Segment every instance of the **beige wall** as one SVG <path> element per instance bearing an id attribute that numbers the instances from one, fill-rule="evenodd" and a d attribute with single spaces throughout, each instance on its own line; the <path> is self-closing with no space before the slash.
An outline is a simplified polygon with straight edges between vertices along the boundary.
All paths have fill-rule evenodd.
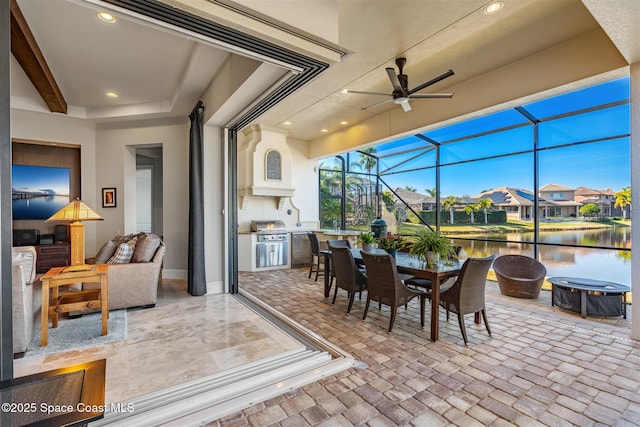
<path id="1" fill-rule="evenodd" d="M 12 127 L 11 132 L 13 138 L 26 139 L 40 141 L 75 144 L 81 146 L 81 199 L 90 206 L 96 208 L 101 200 L 101 196 L 96 185 L 95 170 L 96 165 L 95 146 L 95 131 L 93 125 L 83 120 L 71 118 L 61 115 L 46 113 L 39 113 L 13 109 L 11 119 Z M 86 222 L 85 227 L 85 238 L 86 252 L 88 256 L 95 253 L 96 241 L 96 230 L 99 223 L 95 222 Z"/>
<path id="2" fill-rule="evenodd" d="M 157 145 L 162 147 L 163 157 L 163 228 L 162 233 L 167 249 L 164 265 L 163 276 L 169 278 L 174 277 L 183 278 L 187 267 L 188 197 L 188 148 L 189 128 L 187 119 L 180 123 L 132 125 L 115 129 L 101 129 L 96 132 L 96 159 L 100 159 L 96 164 L 96 188 L 117 187 L 117 208 L 99 208 L 98 212 L 106 220 L 97 227 L 97 241 L 105 242 L 117 234 L 127 234 L 135 231 L 136 223 L 135 146 Z"/>
<path id="3" fill-rule="evenodd" d="M 16 138 L 81 145 L 81 165 L 82 199 L 105 219 L 100 222 L 89 222 L 85 223 L 86 255 L 93 256 L 103 243 L 115 235 L 134 232 L 136 227 L 135 208 L 136 203 L 135 166 L 135 147 L 151 145 L 161 146 L 163 153 L 163 228 L 161 233 L 167 246 L 163 276 L 169 278 L 186 278 L 188 243 L 188 205 L 189 197 L 188 174 L 189 124 L 186 118 L 177 123 L 153 123 L 122 125 L 116 128 L 95 128 L 89 122 L 60 115 L 12 110 L 12 136 Z M 226 189 L 225 167 L 226 159 L 221 129 L 207 126 L 205 132 L 205 228 L 207 281 L 211 292 L 223 291 L 226 240 L 222 238 L 224 231 L 224 208 Z M 101 208 L 101 191 L 102 187 L 115 187 L 117 191 L 117 208 Z"/>

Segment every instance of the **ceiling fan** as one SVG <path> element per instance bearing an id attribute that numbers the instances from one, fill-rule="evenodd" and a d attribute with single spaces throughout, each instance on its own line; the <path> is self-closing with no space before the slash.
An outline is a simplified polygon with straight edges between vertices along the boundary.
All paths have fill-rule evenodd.
<path id="1" fill-rule="evenodd" d="M 408 89 L 408 76 L 402 72 L 406 62 L 406 58 L 396 58 L 395 61 L 399 71 L 397 76 L 393 67 L 387 67 L 386 71 L 393 87 L 393 92 L 390 94 L 386 93 L 370 92 L 347 90 L 346 93 L 386 96 L 390 96 L 391 98 L 362 108 L 363 111 L 391 101 L 401 106 L 406 113 L 412 109 L 408 99 L 441 98 L 449 98 L 453 97 L 454 93 L 427 93 L 421 94 L 415 93 L 448 77 L 454 75 L 454 71 L 450 70 L 435 78 L 417 86 L 412 89 Z"/>

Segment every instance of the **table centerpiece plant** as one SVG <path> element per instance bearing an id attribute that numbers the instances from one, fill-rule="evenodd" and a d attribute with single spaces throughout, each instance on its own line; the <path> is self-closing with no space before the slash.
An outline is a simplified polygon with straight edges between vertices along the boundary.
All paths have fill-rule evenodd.
<path id="1" fill-rule="evenodd" d="M 378 239 L 378 248 L 382 249 L 394 257 L 396 256 L 397 251 L 403 248 L 405 244 L 405 240 L 401 235 L 397 234 L 388 234 Z"/>
<path id="2" fill-rule="evenodd" d="M 358 241 L 362 246 L 363 250 L 367 252 L 371 252 L 373 248 L 373 246 L 376 240 L 372 232 L 368 231 L 362 231 L 358 237 Z"/>
<path id="3" fill-rule="evenodd" d="M 419 259 L 424 259 L 428 266 L 433 266 L 441 259 L 447 260 L 448 259 L 455 256 L 455 251 L 450 239 L 446 237 L 434 230 L 420 230 L 414 240 L 410 250 L 410 254 L 418 256 Z"/>

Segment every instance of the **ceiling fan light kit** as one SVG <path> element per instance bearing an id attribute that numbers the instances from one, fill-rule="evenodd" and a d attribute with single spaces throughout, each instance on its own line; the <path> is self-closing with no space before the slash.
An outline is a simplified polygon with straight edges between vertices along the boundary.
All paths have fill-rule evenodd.
<path id="1" fill-rule="evenodd" d="M 453 97 L 454 93 L 428 93 L 420 94 L 416 93 L 455 74 L 450 70 L 430 80 L 419 85 L 412 89 L 408 89 L 408 76 L 403 73 L 403 69 L 406 64 L 406 58 L 396 58 L 396 64 L 398 68 L 398 75 L 393 67 L 388 67 L 385 69 L 391 82 L 393 89 L 391 94 L 375 92 L 358 91 L 346 90 L 347 93 L 384 96 L 390 96 L 390 98 L 362 108 L 364 110 L 375 107 L 390 101 L 401 106 L 405 112 L 411 111 L 410 99 L 449 98 Z"/>

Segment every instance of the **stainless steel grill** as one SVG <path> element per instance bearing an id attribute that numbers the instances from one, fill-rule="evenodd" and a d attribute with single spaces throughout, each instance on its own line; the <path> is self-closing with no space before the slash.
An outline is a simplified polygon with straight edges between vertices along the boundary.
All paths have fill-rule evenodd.
<path id="1" fill-rule="evenodd" d="M 256 255 L 256 267 L 260 268 L 265 267 L 269 267 L 284 266 L 288 265 L 289 241 L 289 234 L 283 221 L 279 220 L 253 220 L 251 223 L 251 230 L 257 232 Z"/>
<path id="2" fill-rule="evenodd" d="M 280 220 L 251 220 L 251 231 L 265 234 L 282 233 L 286 233 L 286 226 L 284 222 Z"/>

